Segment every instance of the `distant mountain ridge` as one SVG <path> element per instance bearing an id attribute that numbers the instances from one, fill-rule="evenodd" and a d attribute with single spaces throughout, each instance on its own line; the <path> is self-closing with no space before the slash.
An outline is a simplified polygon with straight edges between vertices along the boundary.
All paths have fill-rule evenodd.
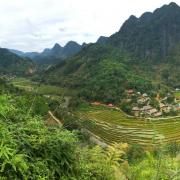
<path id="1" fill-rule="evenodd" d="M 64 47 L 60 46 L 57 42 L 53 47 L 54 48 L 48 49 L 49 48 L 44 49 L 44 51 L 40 53 L 36 52 L 29 52 L 25 53 L 20 51 L 14 50 L 9 50 L 12 52 L 23 57 L 27 57 L 32 59 L 33 60 L 38 64 L 48 64 L 46 65 L 52 64 L 56 64 L 56 63 L 61 61 L 62 60 L 70 57 L 74 55 L 80 51 L 82 49 L 83 45 L 79 45 L 78 43 L 73 41 L 69 41 Z"/>

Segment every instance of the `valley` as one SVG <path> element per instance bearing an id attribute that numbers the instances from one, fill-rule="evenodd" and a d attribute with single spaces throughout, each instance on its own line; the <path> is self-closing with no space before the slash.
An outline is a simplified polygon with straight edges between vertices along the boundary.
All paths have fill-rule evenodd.
<path id="1" fill-rule="evenodd" d="M 171 117 L 147 118 L 130 116 L 121 110 L 114 107 L 109 107 L 105 105 L 88 105 L 83 103 L 74 108 L 73 114 L 78 118 L 76 119 L 80 119 L 84 128 L 85 128 L 95 135 L 100 138 L 102 142 L 109 144 L 118 143 L 122 142 L 130 144 L 138 144 L 142 146 L 147 149 L 151 149 L 157 145 L 160 144 L 164 145 L 173 142 L 180 143 L 180 116 L 176 117 L 171 116 Z M 42 95 L 45 97 L 59 101 L 61 103 L 64 97 L 65 92 L 69 92 L 66 89 L 56 86 L 41 84 L 26 78 L 13 78 L 10 82 L 16 87 L 36 95 Z M 175 92 L 175 96 L 179 96 L 179 92 Z"/>
<path id="2" fill-rule="evenodd" d="M 73 1 L 56 0 L 36 1 L 15 0 L 11 2 L 3 0 L 0 9 L 3 16 L 0 20 L 1 27 L 0 48 L 0 179 L 5 180 L 124 180 L 180 180 L 180 52 L 180 6 L 174 2 L 164 4 L 154 1 L 145 2 L 145 0 L 134 2 L 128 0 L 124 2 L 118 1 Z M 140 13 L 130 16 L 130 10 Z"/>

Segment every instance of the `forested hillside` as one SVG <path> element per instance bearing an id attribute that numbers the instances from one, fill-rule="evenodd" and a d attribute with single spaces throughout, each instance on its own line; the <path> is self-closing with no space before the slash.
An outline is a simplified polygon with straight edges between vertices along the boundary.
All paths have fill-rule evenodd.
<path id="1" fill-rule="evenodd" d="M 81 96 L 92 99 L 111 102 L 115 102 L 121 96 L 125 89 L 130 88 L 143 91 L 147 91 L 151 89 L 151 91 L 161 89 L 161 87 L 167 86 L 171 88 L 179 87 L 179 75 L 180 70 L 179 67 L 180 59 L 179 55 L 180 39 L 179 35 L 180 25 L 180 20 L 179 16 L 180 12 L 180 8 L 176 3 L 171 3 L 156 10 L 152 13 L 146 12 L 139 18 L 132 16 L 125 22 L 119 31 L 108 38 L 102 38 L 102 43 L 91 44 L 82 49 L 80 53 L 52 68 L 43 74 L 44 81 L 48 83 L 53 83 L 81 90 Z"/>
<path id="2" fill-rule="evenodd" d="M 23 58 L 13 53 L 6 49 L 0 48 L 0 74 L 19 75 L 27 75 L 32 74 L 36 71 L 36 67 L 34 63 L 29 59 L 25 58 Z"/>
<path id="3" fill-rule="evenodd" d="M 80 94 L 88 99 L 100 99 L 106 102 L 118 102 L 122 94 L 126 88 L 134 88 L 138 90 L 146 91 L 151 88 L 152 90 L 152 86 L 148 78 L 139 76 L 133 69 L 134 68 L 130 66 L 131 58 L 127 53 L 118 52 L 120 51 L 110 46 L 98 45 L 90 45 L 85 48 L 77 55 L 70 59 L 62 62 L 58 65 L 50 69 L 43 74 L 42 73 L 42 78 L 45 82 L 49 83 L 56 84 L 70 88 L 75 88 Z"/>
<path id="4" fill-rule="evenodd" d="M 169 5 L 165 5 L 160 8 L 156 9 L 153 13 L 149 12 L 144 13 L 141 17 L 138 18 L 134 16 L 130 16 L 130 17 L 122 26 L 118 32 L 112 35 L 109 39 L 109 43 L 132 54 L 134 56 L 141 61 L 151 61 L 158 64 L 166 60 L 171 53 L 175 49 L 173 48 L 178 48 L 180 41 L 180 37 L 179 33 L 180 29 L 180 7 L 174 3 L 170 3 Z"/>

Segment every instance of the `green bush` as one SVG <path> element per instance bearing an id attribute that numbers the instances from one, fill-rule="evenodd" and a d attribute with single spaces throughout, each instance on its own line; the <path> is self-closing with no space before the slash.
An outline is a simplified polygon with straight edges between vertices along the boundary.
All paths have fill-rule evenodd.
<path id="1" fill-rule="evenodd" d="M 144 151 L 143 147 L 137 144 L 134 144 L 130 146 L 127 152 L 127 158 L 129 163 L 134 163 L 138 162 L 143 159 L 145 155 L 145 151 Z"/>
<path id="2" fill-rule="evenodd" d="M 99 147 L 97 148 L 82 148 L 76 134 L 73 132 L 68 131 L 60 127 L 47 127 L 42 116 L 45 112 L 38 108 L 43 102 L 40 96 L 35 100 L 29 98 L 25 96 L 2 95 L 0 98 L 0 110 L 1 114 L 0 119 L 0 178 L 5 179 L 46 179 L 85 179 L 83 180 L 92 179 L 115 179 L 115 171 L 112 164 L 110 155 L 104 150 Z M 116 160 L 112 161 L 116 163 Z"/>

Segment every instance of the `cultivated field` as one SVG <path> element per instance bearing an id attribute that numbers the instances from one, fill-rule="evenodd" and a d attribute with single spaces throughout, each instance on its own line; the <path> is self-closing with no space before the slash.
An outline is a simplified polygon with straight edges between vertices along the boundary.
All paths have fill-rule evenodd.
<path id="1" fill-rule="evenodd" d="M 117 110 L 111 109 L 105 107 L 89 106 L 81 106 L 75 114 L 83 121 L 85 127 L 93 133 L 98 136 L 104 141 L 109 144 L 116 142 L 126 142 L 132 144 L 140 144 L 149 147 L 157 144 L 164 143 L 176 142 L 180 142 L 180 118 L 171 119 L 165 120 L 153 120 L 153 121 L 141 119 L 137 119 L 128 117 L 122 112 Z"/>
<path id="2" fill-rule="evenodd" d="M 179 98 L 180 98 L 180 91 L 179 91 L 175 93 L 175 96 Z"/>
<path id="3" fill-rule="evenodd" d="M 35 92 L 39 94 L 48 95 L 62 95 L 62 94 L 64 91 L 64 89 L 56 86 L 47 85 L 43 84 L 39 84 L 38 82 L 31 81 L 30 79 L 22 78 L 16 78 L 12 80 L 12 84 L 17 87 L 24 90 L 32 92 Z"/>

